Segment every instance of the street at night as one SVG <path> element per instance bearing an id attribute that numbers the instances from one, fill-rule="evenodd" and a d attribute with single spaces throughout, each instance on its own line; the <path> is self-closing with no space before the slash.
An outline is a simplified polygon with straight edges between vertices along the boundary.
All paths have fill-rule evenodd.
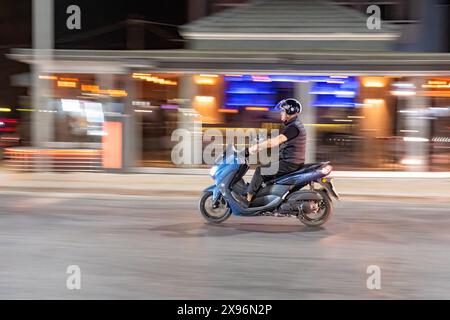
<path id="1" fill-rule="evenodd" d="M 39 318 L 38 308 L 44 307 L 46 320 L 52 311 L 62 320 L 71 315 L 86 317 L 84 305 L 99 306 L 104 319 L 108 313 L 127 320 L 142 317 L 183 320 L 209 318 L 287 319 L 304 316 L 309 311 L 334 318 L 386 316 L 384 307 L 396 300 L 414 300 L 400 307 L 402 319 L 417 316 L 418 300 L 450 300 L 450 8 L 449 0 L 172 0 L 168 1 L 52 0 L 1 0 L 0 13 L 0 301 L 8 299 L 17 318 L 24 309 Z M 357 300 L 364 313 L 357 312 L 350 303 L 335 300 Z M 16 300 L 31 300 L 32 307 L 18 307 Z M 424 307 L 429 317 L 437 308 L 432 305 Z"/>
<path id="2" fill-rule="evenodd" d="M 20 192 L 1 195 L 0 238 L 0 298 L 18 299 L 282 299 L 417 299 L 450 298 L 450 284 L 447 280 L 450 267 L 450 258 L 448 254 L 450 221 L 448 203 L 440 201 L 372 199 L 368 200 L 347 198 L 335 203 L 334 214 L 329 222 L 318 228 L 306 228 L 295 218 L 253 217 L 232 217 L 221 225 L 205 224 L 197 209 L 197 198 L 192 196 L 166 197 L 71 194 L 59 195 Z M 67 275 L 66 270 L 69 265 L 79 265 L 81 272 L 81 290 L 66 290 Z M 368 290 L 366 283 L 368 276 L 367 267 L 371 265 L 378 265 L 381 270 L 381 290 Z"/>

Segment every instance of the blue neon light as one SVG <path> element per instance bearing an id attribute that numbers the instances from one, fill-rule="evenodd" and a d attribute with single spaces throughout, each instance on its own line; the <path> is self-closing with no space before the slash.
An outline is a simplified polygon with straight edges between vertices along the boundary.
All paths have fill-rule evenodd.
<path id="1" fill-rule="evenodd" d="M 231 107 L 238 108 L 249 106 L 256 106 L 273 107 L 277 102 L 277 87 L 276 82 L 311 82 L 311 89 L 310 93 L 315 95 L 312 105 L 319 107 L 353 107 L 357 106 L 355 99 L 358 91 L 359 85 L 356 77 L 350 76 L 312 76 L 290 75 L 275 75 L 261 76 L 242 75 L 238 76 L 225 76 L 226 89 L 225 94 L 225 108 Z M 262 79 L 266 81 L 255 81 Z"/>
<path id="2" fill-rule="evenodd" d="M 276 102 L 276 91 L 272 82 L 253 82 L 249 75 L 245 81 L 228 81 L 226 84 L 226 91 L 225 107 L 234 107 L 257 106 L 273 106 Z M 236 77 L 228 77 L 232 79 Z"/>
<path id="3" fill-rule="evenodd" d="M 310 93 L 315 95 L 315 98 L 312 104 L 313 106 L 322 107 L 355 107 L 356 103 L 355 98 L 357 94 L 358 86 L 358 82 L 355 77 L 341 78 L 330 78 L 319 81 L 313 82 Z"/>

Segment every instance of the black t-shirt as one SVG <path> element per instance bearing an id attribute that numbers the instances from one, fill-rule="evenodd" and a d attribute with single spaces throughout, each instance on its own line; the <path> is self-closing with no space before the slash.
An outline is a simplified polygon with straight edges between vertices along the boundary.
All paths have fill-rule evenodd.
<path id="1" fill-rule="evenodd" d="M 295 126 L 291 125 L 293 126 L 289 126 L 285 127 L 283 131 L 282 132 L 283 135 L 287 137 L 287 140 L 290 140 L 298 136 L 300 132 L 299 133 L 299 129 Z"/>

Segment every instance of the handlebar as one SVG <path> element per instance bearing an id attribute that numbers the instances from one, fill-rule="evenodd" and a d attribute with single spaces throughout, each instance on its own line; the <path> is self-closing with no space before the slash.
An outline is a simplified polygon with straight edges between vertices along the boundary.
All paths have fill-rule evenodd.
<path id="1" fill-rule="evenodd" d="M 250 148 L 246 147 L 244 149 L 238 152 L 238 155 L 243 155 L 246 159 L 249 158 L 250 152 L 249 154 L 249 149 Z"/>

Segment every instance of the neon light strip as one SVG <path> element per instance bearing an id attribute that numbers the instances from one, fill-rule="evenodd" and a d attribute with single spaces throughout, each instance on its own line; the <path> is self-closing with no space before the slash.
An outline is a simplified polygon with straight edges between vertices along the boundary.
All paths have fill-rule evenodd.
<path id="1" fill-rule="evenodd" d="M 160 107 L 161 109 L 174 110 L 179 108 L 178 105 L 171 105 L 167 104 L 165 105 L 161 105 Z"/>
<path id="2" fill-rule="evenodd" d="M 340 33 L 320 34 L 297 34 L 275 33 L 263 33 L 259 34 L 251 33 L 210 33 L 188 32 L 184 34 L 185 38 L 207 40 L 209 39 L 214 40 L 308 40 L 312 41 L 335 40 L 346 40 L 353 41 L 368 40 L 372 41 L 387 40 L 394 40 L 401 35 L 398 33 L 389 33 L 367 34 Z"/>
<path id="3" fill-rule="evenodd" d="M 250 111 L 267 111 L 270 109 L 266 107 L 246 107 L 245 110 Z"/>

